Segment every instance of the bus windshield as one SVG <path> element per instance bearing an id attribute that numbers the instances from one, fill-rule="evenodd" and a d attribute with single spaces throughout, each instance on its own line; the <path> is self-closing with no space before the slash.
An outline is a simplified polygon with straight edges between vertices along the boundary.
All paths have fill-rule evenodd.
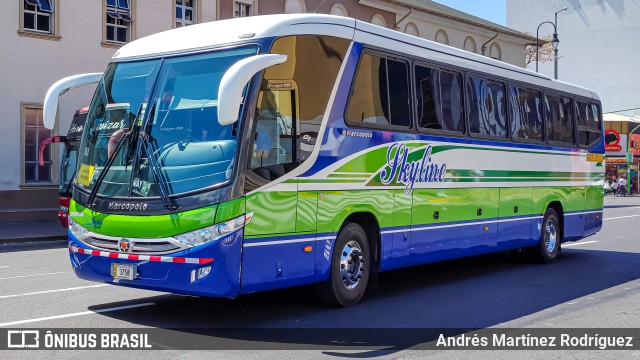
<path id="1" fill-rule="evenodd" d="M 71 196 L 71 188 L 72 182 L 75 176 L 76 164 L 77 160 L 78 152 L 79 141 L 71 141 L 66 144 L 63 152 L 60 172 L 59 185 L 59 194 L 65 196 Z"/>
<path id="2" fill-rule="evenodd" d="M 217 104 L 219 83 L 227 70 L 237 61 L 257 53 L 257 48 L 252 46 L 194 55 L 127 63 L 116 63 L 109 66 L 92 102 L 82 142 L 76 184 L 92 192 L 97 180 L 111 157 L 115 157 L 105 173 L 96 194 L 111 197 L 146 197 L 159 196 L 163 188 L 170 196 L 210 187 L 227 182 L 232 177 L 237 141 L 236 125 L 222 126 L 217 122 Z"/>

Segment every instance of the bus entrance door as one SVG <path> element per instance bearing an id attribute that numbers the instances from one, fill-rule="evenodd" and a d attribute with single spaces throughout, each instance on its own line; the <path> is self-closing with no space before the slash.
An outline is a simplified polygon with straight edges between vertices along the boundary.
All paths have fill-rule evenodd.
<path id="1" fill-rule="evenodd" d="M 294 179 L 281 180 L 301 163 L 298 139 L 300 135 L 297 108 L 297 87 L 293 81 L 277 82 L 270 81 L 262 87 L 258 100 L 258 104 L 254 121 L 255 134 L 252 146 L 252 155 L 248 162 L 247 179 L 246 183 L 258 190 L 249 191 L 246 203 L 247 212 L 254 212 L 252 221 L 246 226 L 242 272 L 242 293 L 287 286 L 312 278 L 314 274 L 314 252 L 306 250 L 315 248 L 315 222 L 307 218 L 309 213 L 315 215 L 314 207 L 318 207 L 315 194 L 298 194 L 298 182 Z"/>

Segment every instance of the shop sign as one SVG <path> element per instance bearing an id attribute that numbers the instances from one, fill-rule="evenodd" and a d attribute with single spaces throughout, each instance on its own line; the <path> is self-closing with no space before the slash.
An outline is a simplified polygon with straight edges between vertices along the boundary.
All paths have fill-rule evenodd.
<path id="1" fill-rule="evenodd" d="M 631 137 L 631 153 L 635 156 L 640 156 L 640 135 L 638 134 L 632 134 Z"/>
<path id="2" fill-rule="evenodd" d="M 619 157 L 615 158 L 606 158 L 606 164 L 627 164 L 627 159 L 623 157 Z"/>
<path id="3" fill-rule="evenodd" d="M 605 130 L 605 149 L 607 155 L 620 155 L 625 156 L 627 152 L 627 134 L 621 134 L 617 131 L 612 129 Z"/>

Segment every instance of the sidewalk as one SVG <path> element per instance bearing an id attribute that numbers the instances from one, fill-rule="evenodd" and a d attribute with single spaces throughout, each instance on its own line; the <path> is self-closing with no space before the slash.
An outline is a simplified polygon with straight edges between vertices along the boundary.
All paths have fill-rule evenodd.
<path id="1" fill-rule="evenodd" d="M 13 224 L 0 224 L 0 244 L 47 241 L 58 240 L 63 240 L 67 238 L 67 229 L 62 227 L 59 221 L 54 222 L 25 223 Z"/>
<path id="2" fill-rule="evenodd" d="M 640 206 L 640 195 L 634 192 L 633 196 L 619 197 L 615 197 L 611 195 L 605 197 L 604 204 L 605 208 L 625 207 L 630 206 Z"/>

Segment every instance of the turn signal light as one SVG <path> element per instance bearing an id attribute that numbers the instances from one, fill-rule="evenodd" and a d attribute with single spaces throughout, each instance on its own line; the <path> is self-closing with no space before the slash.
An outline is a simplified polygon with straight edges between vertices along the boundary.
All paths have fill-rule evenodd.
<path id="1" fill-rule="evenodd" d="M 305 251 L 303 252 L 307 252 L 307 253 L 312 251 L 312 246 L 305 246 L 303 250 Z"/>

